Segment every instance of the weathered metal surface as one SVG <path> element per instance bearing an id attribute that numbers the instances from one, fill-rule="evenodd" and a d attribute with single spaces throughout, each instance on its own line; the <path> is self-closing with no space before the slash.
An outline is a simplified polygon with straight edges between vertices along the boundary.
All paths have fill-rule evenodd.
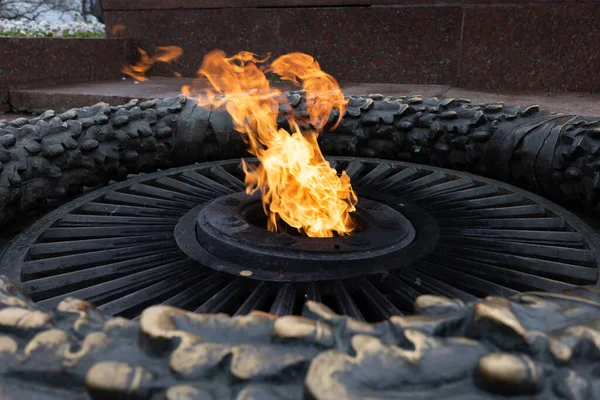
<path id="1" fill-rule="evenodd" d="M 181 249 L 191 258 L 196 260 L 202 265 L 235 275 L 242 274 L 257 280 L 292 282 L 313 282 L 358 277 L 379 272 L 407 267 L 431 252 L 435 247 L 439 236 L 437 224 L 434 218 L 425 216 L 425 211 L 415 206 L 405 206 L 403 198 L 397 197 L 386 203 L 360 194 L 360 202 L 352 216 L 359 231 L 351 235 L 326 238 L 310 238 L 288 232 L 269 232 L 259 193 L 249 197 L 244 191 L 221 197 L 193 209 L 182 217 L 175 229 L 175 237 Z M 416 228 L 411 221 L 418 223 Z M 416 240 L 417 230 L 420 236 Z"/>
<path id="2" fill-rule="evenodd" d="M 504 398 L 557 400 L 575 399 L 590 400 L 600 397 L 600 290 L 595 286 L 573 288 L 561 293 L 525 293 L 509 298 L 495 297 L 469 302 L 438 296 L 420 296 L 415 300 L 415 316 L 395 316 L 378 324 L 370 324 L 337 314 L 322 304 L 310 301 L 304 305 L 303 315 L 281 317 L 256 311 L 246 316 L 230 317 L 224 314 L 199 314 L 164 305 L 149 306 L 135 322 L 122 318 L 107 318 L 87 302 L 73 298 L 64 299 L 51 310 L 41 310 L 4 278 L 0 278 L 0 392 L 3 397 L 25 399 L 204 399 L 295 399 L 312 398 L 322 400 L 410 398 L 479 399 L 483 400 Z"/>
<path id="3" fill-rule="evenodd" d="M 403 213 L 413 226 L 421 248 L 406 248 L 414 253 L 394 265 L 367 259 L 349 275 L 341 262 L 339 273 L 327 282 L 313 276 L 321 270 L 307 261 L 305 277 L 297 276 L 289 282 L 260 282 L 265 272 L 256 269 L 256 260 L 249 260 L 228 273 L 220 273 L 192 256 L 193 246 L 198 244 L 194 225 L 197 213 L 189 219 L 192 223 L 184 233 L 176 228 L 197 205 L 243 191 L 241 162 L 237 160 L 204 163 L 140 176 L 103 188 L 78 198 L 44 217 L 11 244 L 0 261 L 0 273 L 22 283 L 23 291 L 43 307 L 54 307 L 67 297 L 76 297 L 91 302 L 107 315 L 135 317 L 148 305 L 163 303 L 193 311 L 244 314 L 252 310 L 261 310 L 280 315 L 299 312 L 307 299 L 316 300 L 339 312 L 361 320 L 378 321 L 398 314 L 411 314 L 416 297 L 423 294 L 443 295 L 469 301 L 490 295 L 511 296 L 529 290 L 554 291 L 597 282 L 600 262 L 599 236 L 568 211 L 540 197 L 503 183 L 462 172 L 395 161 L 334 157 L 329 160 L 339 170 L 346 170 L 355 183 L 360 198 L 373 190 L 381 200 L 399 203 L 397 195 L 402 199 Z M 265 238 L 258 236 L 256 251 Z"/>

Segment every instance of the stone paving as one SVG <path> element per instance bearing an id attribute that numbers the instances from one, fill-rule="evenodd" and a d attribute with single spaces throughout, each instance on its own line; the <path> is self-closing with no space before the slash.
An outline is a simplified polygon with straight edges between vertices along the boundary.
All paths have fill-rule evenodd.
<path id="1" fill-rule="evenodd" d="M 112 81 L 94 82 L 57 86 L 12 90 L 10 96 L 12 109 L 27 113 L 38 113 L 48 109 L 53 109 L 58 112 L 71 108 L 89 105 L 102 101 L 112 105 L 123 104 L 133 98 L 142 100 L 165 97 L 175 96 L 181 93 L 181 86 L 191 84 L 193 79 L 185 78 L 168 78 L 156 77 L 143 82 L 137 83 L 131 79 Z M 476 91 L 443 85 L 415 85 L 364 83 L 341 83 L 342 89 L 349 94 L 367 94 L 376 93 L 393 96 L 410 95 L 417 95 L 448 98 L 465 98 L 477 103 L 502 102 L 506 104 L 523 106 L 537 104 L 542 108 L 564 113 L 588 116 L 600 116 L 600 94 L 552 92 L 492 92 Z M 288 83 L 274 82 L 274 86 L 282 90 L 293 89 Z M 0 114 L 0 119 L 15 118 L 16 115 Z M 199 88 L 206 87 L 204 82 L 196 82 Z"/>

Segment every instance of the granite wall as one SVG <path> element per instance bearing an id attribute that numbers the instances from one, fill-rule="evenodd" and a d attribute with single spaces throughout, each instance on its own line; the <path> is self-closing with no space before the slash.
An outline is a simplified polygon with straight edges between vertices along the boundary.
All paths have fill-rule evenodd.
<path id="1" fill-rule="evenodd" d="M 0 111 L 5 111 L 2 106 L 9 102 L 8 95 L 10 88 L 89 81 L 111 79 L 119 79 L 122 75 L 120 71 L 123 65 L 131 61 L 135 48 L 131 40 L 116 38 L 103 39 L 91 38 L 0 38 Z"/>
<path id="2" fill-rule="evenodd" d="M 217 47 L 229 52 L 248 50 L 263 54 L 271 51 L 274 56 L 294 51 L 306 52 L 315 56 L 323 68 L 344 82 L 372 82 L 446 84 L 476 89 L 529 89 L 585 91 L 600 92 L 600 52 L 598 46 L 600 35 L 600 0 L 265 0 L 103 0 L 109 36 L 135 38 L 148 51 L 159 45 L 179 45 L 187 52 L 172 68 L 156 68 L 154 74 L 169 75 L 176 71 L 192 77 L 205 53 Z"/>

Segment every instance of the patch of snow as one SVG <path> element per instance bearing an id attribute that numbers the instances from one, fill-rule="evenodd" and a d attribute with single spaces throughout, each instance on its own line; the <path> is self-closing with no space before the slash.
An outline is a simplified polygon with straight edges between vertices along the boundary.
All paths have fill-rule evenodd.
<path id="1" fill-rule="evenodd" d="M 43 10 L 35 19 L 36 22 L 40 22 L 45 21 L 51 24 L 67 23 L 77 21 L 82 21 L 82 17 L 79 11 L 81 10 L 82 0 L 64 0 L 62 3 L 63 9 L 56 8 L 52 1 L 40 0 L 36 0 L 43 3 L 41 10 Z M 18 12 L 22 12 L 28 9 L 28 7 L 31 3 L 31 0 L 25 1 L 16 2 L 14 6 Z M 89 22 L 99 22 L 95 16 L 88 15 L 87 20 Z M 32 18 L 32 15 L 27 15 L 28 18 Z"/>

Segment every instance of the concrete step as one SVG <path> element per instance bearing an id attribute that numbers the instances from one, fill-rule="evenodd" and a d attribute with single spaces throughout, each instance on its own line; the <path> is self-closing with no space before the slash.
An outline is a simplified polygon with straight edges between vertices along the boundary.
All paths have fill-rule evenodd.
<path id="1" fill-rule="evenodd" d="M 142 100 L 180 95 L 182 86 L 193 84 L 200 89 L 206 88 L 206 83 L 188 78 L 173 78 L 153 77 L 144 82 L 137 82 L 131 79 L 107 81 L 11 90 L 9 94 L 12 109 L 17 112 L 38 114 L 50 108 L 60 113 L 70 108 L 86 106 L 101 102 L 105 102 L 114 105 L 123 104 L 134 98 Z M 476 91 L 440 85 L 419 85 L 360 83 L 342 83 L 342 88 L 345 93 L 362 95 L 376 93 L 393 96 L 414 95 L 469 99 L 476 103 L 490 103 L 499 102 L 511 105 L 527 106 L 535 104 L 544 109 L 565 113 L 600 117 L 600 94 L 552 92 L 490 92 Z M 294 89 L 291 85 L 285 82 L 273 82 L 273 86 L 281 90 Z"/>

